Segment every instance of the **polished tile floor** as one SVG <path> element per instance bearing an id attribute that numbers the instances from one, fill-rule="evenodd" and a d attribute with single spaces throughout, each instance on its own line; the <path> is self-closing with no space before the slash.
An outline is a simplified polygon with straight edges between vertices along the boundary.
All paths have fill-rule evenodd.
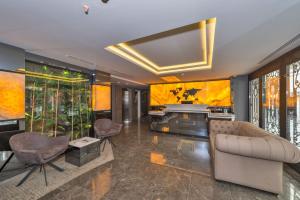
<path id="1" fill-rule="evenodd" d="M 278 196 L 268 193 L 228 183 L 216 181 L 210 176 L 210 158 L 208 152 L 209 147 L 207 141 L 200 141 L 173 135 L 169 135 L 149 132 L 147 124 L 136 123 L 129 126 L 125 127 L 121 134 L 113 139 L 117 146 L 114 150 L 115 160 L 91 171 L 75 179 L 56 190 L 43 197 L 42 199 L 66 200 L 70 199 L 75 200 L 95 199 L 118 200 L 138 200 L 142 199 L 151 200 L 175 199 L 182 200 L 188 199 L 203 200 L 264 200 L 280 199 L 293 200 L 300 199 L 300 183 L 291 177 L 288 173 L 284 172 L 284 193 Z"/>
<path id="2" fill-rule="evenodd" d="M 28 168 L 17 160 L 15 156 L 12 157 L 12 158 L 0 174 L 0 182 L 4 181 L 5 180 L 15 176 L 28 170 Z M 11 154 L 11 152 L 9 151 L 0 151 L 0 166 L 2 166 Z"/>

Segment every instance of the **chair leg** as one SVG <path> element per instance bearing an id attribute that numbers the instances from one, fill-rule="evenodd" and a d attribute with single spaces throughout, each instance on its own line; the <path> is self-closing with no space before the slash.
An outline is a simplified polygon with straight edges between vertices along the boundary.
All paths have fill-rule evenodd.
<path id="1" fill-rule="evenodd" d="M 107 138 L 105 138 L 104 141 L 104 145 L 102 149 L 102 153 L 104 151 L 106 143 Z"/>
<path id="2" fill-rule="evenodd" d="M 110 143 L 110 145 L 111 143 L 113 147 L 116 148 L 116 145 L 113 143 L 111 138 L 108 139 Z"/>
<path id="3" fill-rule="evenodd" d="M 38 167 L 37 165 L 35 166 L 33 166 L 33 167 L 26 175 L 17 185 L 17 187 L 23 184 L 28 178 Z"/>
<path id="4" fill-rule="evenodd" d="M 58 171 L 63 172 L 64 170 L 65 169 L 61 168 L 54 164 L 50 162 L 46 164 L 50 165 L 49 166 L 57 170 Z"/>
<path id="5" fill-rule="evenodd" d="M 12 158 L 14 155 L 14 153 L 12 152 L 9 157 L 1 167 L 0 170 L 1 173 L 2 171 Z"/>
<path id="6" fill-rule="evenodd" d="M 43 169 L 45 182 L 46 186 L 48 186 L 47 180 L 47 176 L 45 166 L 45 164 L 43 164 L 42 167 Z"/>
<path id="7" fill-rule="evenodd" d="M 42 165 L 40 165 L 40 174 L 42 170 Z"/>

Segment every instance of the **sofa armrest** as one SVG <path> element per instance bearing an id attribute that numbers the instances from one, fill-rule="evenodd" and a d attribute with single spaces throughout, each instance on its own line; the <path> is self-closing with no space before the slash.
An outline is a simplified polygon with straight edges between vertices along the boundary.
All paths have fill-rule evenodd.
<path id="1" fill-rule="evenodd" d="M 286 140 L 282 138 L 274 136 L 254 137 L 238 136 L 234 135 L 216 134 L 216 149 L 223 152 L 237 155 L 257 158 L 276 161 L 283 162 L 292 163 L 296 163 L 300 162 L 300 151 L 295 145 L 290 143 Z"/>

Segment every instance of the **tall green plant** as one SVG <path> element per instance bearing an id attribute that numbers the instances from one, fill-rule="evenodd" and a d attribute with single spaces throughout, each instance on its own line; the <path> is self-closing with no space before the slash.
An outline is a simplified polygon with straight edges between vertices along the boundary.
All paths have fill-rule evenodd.
<path id="1" fill-rule="evenodd" d="M 30 76 L 26 76 L 26 112 L 25 116 L 26 120 L 26 130 L 29 131 L 40 132 L 49 136 L 68 135 L 73 139 L 74 139 L 88 135 L 91 125 L 90 116 L 91 106 L 89 102 L 90 94 L 88 81 L 82 82 L 68 81 L 64 81 L 65 79 L 56 80 L 55 78 L 49 78 L 41 76 L 37 77 Z M 32 65 L 26 65 L 26 70 L 29 71 L 44 74 L 70 78 L 86 78 L 85 75 L 67 70 L 62 70 L 48 66 Z"/>

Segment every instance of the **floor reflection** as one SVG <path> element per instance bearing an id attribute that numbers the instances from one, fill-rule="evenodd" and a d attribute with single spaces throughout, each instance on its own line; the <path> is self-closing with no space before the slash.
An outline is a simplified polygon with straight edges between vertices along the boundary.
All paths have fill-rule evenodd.
<path id="1" fill-rule="evenodd" d="M 25 165 L 17 160 L 15 156 L 13 156 L 9 162 L 7 164 L 0 174 L 0 182 L 10 178 L 16 175 L 23 173 L 27 169 Z M 12 152 L 8 151 L 0 151 L 0 167 L 2 167 L 2 166 L 9 157 L 10 156 Z"/>
<path id="2" fill-rule="evenodd" d="M 0 151 L 0 163 L 5 162 L 7 160 L 11 153 L 10 151 Z"/>
<path id="3" fill-rule="evenodd" d="M 166 160 L 164 156 L 165 155 L 163 155 L 159 153 L 152 152 L 150 155 L 150 161 L 151 163 L 163 165 L 166 164 Z"/>
<path id="4" fill-rule="evenodd" d="M 99 173 L 96 177 L 92 178 L 91 179 L 91 183 L 90 183 L 92 194 L 95 196 L 99 196 L 97 197 L 101 198 L 105 196 L 105 194 L 109 192 L 111 188 L 112 176 L 111 168 L 107 168 L 109 169 L 105 169 L 102 173 Z"/>
<path id="5" fill-rule="evenodd" d="M 177 146 L 177 150 L 178 152 L 182 151 L 183 146 L 190 146 L 191 148 L 191 150 L 194 154 L 195 150 L 195 141 L 191 140 L 183 139 L 182 138 Z"/>
<path id="6" fill-rule="evenodd" d="M 158 145 L 158 136 L 153 136 L 152 142 L 154 145 Z"/>
<path id="7" fill-rule="evenodd" d="M 284 187 L 284 192 L 278 196 L 265 192 L 225 182 L 215 181 L 211 175 L 211 171 L 208 141 L 166 134 L 150 132 L 148 129 L 149 125 L 145 123 L 139 124 L 135 124 L 125 127 L 122 134 L 112 139 L 117 146 L 114 150 L 115 160 L 86 174 L 78 180 L 73 181 L 63 186 L 62 189 L 56 190 L 42 199 L 43 200 L 52 199 L 50 200 L 71 199 L 76 194 L 85 191 L 84 196 L 80 200 L 91 199 L 117 200 L 154 199 L 180 199 L 197 200 L 201 199 L 210 200 L 299 200 L 300 184 L 295 179 L 285 172 L 283 177 Z"/>
<path id="8" fill-rule="evenodd" d="M 182 170 L 191 173 L 202 174 L 200 175 L 211 176 L 210 156 L 208 150 L 208 141 L 204 140 L 194 139 L 187 137 L 183 138 L 179 136 L 171 135 L 165 135 L 161 133 L 157 135 L 152 136 L 152 144 L 154 145 L 151 152 L 149 152 L 150 156 L 150 163 L 157 164 Z"/>

